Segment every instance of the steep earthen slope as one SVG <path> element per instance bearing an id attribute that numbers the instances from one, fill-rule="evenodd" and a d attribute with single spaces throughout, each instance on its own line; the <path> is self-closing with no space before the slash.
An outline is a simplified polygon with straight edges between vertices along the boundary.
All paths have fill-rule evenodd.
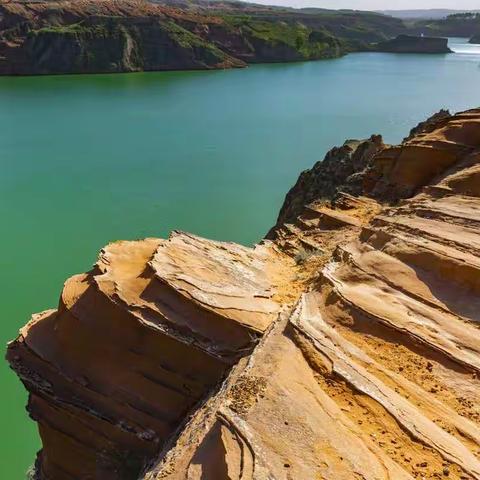
<path id="1" fill-rule="evenodd" d="M 146 0 L 57 0 L 53 1 L 0 1 L 0 74 L 11 75 L 76 73 L 120 72 L 243 67 L 246 63 L 292 61 L 337 57 L 346 51 L 338 39 L 319 28 L 312 28 L 294 21 L 286 23 L 274 17 L 258 18 L 246 17 L 231 11 L 187 10 L 153 3 Z"/>
<path id="2" fill-rule="evenodd" d="M 147 462 L 146 480 L 329 479 L 480 479 L 480 295 L 480 109 L 442 118 L 410 136 L 401 146 L 380 148 L 361 172 L 362 195 L 341 192 L 319 193 L 289 224 L 277 225 L 268 241 L 252 249 L 176 233 L 167 241 L 154 239 L 108 245 L 93 271 L 67 281 L 58 310 L 35 316 L 9 348 L 8 358 L 30 392 L 29 411 L 39 424 L 44 447 L 37 460 L 39 479 L 59 480 L 75 478 L 132 479 Z"/>
<path id="3" fill-rule="evenodd" d="M 202 37 L 198 33 L 210 26 L 223 24 L 220 18 L 201 14 L 192 14 L 176 9 L 139 0 L 83 0 L 79 1 L 62 0 L 35 2 L 0 2 L 0 75 L 119 72 L 159 70 L 224 68 L 245 66 L 244 62 L 230 55 Z"/>
<path id="4" fill-rule="evenodd" d="M 119 72 L 243 67 L 248 63 L 298 61 L 339 57 L 347 52 L 369 49 L 371 43 L 382 41 L 403 31 L 405 27 L 401 20 L 368 12 L 323 10 L 298 10 L 240 2 L 191 0 L 1 0 L 0 5 L 0 75 Z"/>

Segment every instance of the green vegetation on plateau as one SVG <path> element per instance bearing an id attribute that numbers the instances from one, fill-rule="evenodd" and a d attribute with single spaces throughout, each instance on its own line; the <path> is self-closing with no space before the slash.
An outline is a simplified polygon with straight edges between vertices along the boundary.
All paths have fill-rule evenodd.
<path id="1" fill-rule="evenodd" d="M 237 32 L 246 39 L 253 49 L 258 51 L 265 50 L 265 47 L 272 49 L 279 48 L 289 49 L 292 55 L 301 59 L 328 58 L 337 57 L 346 52 L 344 43 L 340 40 L 322 29 L 318 30 L 313 29 L 300 22 L 289 23 L 282 21 L 274 21 L 263 19 L 258 19 L 252 16 L 242 15 L 235 16 L 224 16 L 223 19 L 231 32 Z"/>
<path id="2" fill-rule="evenodd" d="M 201 48 L 209 52 L 214 56 L 221 59 L 225 54 L 213 44 L 209 42 L 172 21 L 168 21 L 163 26 L 170 34 L 172 39 L 180 46 L 185 49 Z"/>

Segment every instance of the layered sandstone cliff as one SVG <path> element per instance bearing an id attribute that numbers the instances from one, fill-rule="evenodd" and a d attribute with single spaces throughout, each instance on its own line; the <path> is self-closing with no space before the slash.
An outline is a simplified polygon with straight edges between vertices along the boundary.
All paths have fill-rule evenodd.
<path id="1" fill-rule="evenodd" d="M 175 232 L 168 240 L 150 239 L 110 244 L 101 253 L 93 271 L 67 280 L 57 309 L 34 316 L 9 346 L 8 359 L 30 393 L 28 410 L 38 424 L 44 446 L 37 459 L 37 477 L 42 480 L 99 479 L 195 480 L 280 479 L 480 479 L 480 295 L 480 109 L 440 118 L 418 129 L 399 146 L 384 146 L 377 137 L 340 148 L 339 161 L 348 164 L 353 157 L 364 160 L 355 181 L 349 194 L 337 188 L 306 195 L 287 212 L 285 223 L 279 222 L 266 241 L 252 249 Z M 324 173 L 320 164 L 302 185 L 322 185 Z"/>

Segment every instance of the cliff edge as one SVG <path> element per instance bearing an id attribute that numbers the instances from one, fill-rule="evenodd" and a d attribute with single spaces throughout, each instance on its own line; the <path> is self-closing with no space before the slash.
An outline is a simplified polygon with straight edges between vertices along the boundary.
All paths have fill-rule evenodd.
<path id="1" fill-rule="evenodd" d="M 480 108 L 453 115 L 442 114 L 414 129 L 400 146 L 386 146 L 377 135 L 364 142 L 350 141 L 317 165 L 292 191 L 283 215 L 266 240 L 253 248 L 208 240 L 177 231 L 167 240 L 149 239 L 107 245 L 91 271 L 66 281 L 58 308 L 34 316 L 8 348 L 7 359 L 29 391 L 28 411 L 39 426 L 43 447 L 36 460 L 36 477 L 43 480 L 100 479 L 190 480 L 301 479 L 480 479 L 480 299 L 480 113 Z M 335 182 L 327 183 L 324 173 L 334 169 L 337 160 L 342 168 Z"/>
<path id="2" fill-rule="evenodd" d="M 443 38 L 407 35 L 400 35 L 393 39 L 378 43 L 374 48 L 374 51 L 394 53 L 424 53 L 428 54 L 437 53 L 452 53 L 452 50 L 448 46 L 448 38 Z"/>

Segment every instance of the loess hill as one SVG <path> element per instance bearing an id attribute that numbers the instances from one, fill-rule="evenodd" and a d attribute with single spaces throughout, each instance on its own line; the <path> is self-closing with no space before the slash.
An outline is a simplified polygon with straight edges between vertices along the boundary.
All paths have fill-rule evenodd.
<path id="1" fill-rule="evenodd" d="M 350 51 L 365 49 L 369 44 L 385 40 L 400 33 L 404 27 L 401 20 L 366 12 L 341 12 L 318 10 L 307 11 L 248 5 L 240 2 L 195 2 L 169 1 L 158 3 L 141 0 L 85 0 L 25 1 L 5 0 L 0 3 L 0 74 L 11 75 L 62 73 L 83 73 L 222 68 L 241 67 L 251 63 L 297 61 L 338 57 Z"/>
<path id="2" fill-rule="evenodd" d="M 453 115 L 443 111 L 417 126 L 399 146 L 385 145 L 379 135 L 363 141 L 350 141 L 336 148 L 310 170 L 304 172 L 286 198 L 277 223 L 262 242 L 252 248 L 208 240 L 177 231 L 166 240 L 153 238 L 113 243 L 103 248 L 93 269 L 66 281 L 57 308 L 33 316 L 8 347 L 7 359 L 29 392 L 28 413 L 38 424 L 43 446 L 36 459 L 37 480 L 101 479 L 106 480 L 219 480 L 314 479 L 347 480 L 480 479 L 480 108 Z"/>

